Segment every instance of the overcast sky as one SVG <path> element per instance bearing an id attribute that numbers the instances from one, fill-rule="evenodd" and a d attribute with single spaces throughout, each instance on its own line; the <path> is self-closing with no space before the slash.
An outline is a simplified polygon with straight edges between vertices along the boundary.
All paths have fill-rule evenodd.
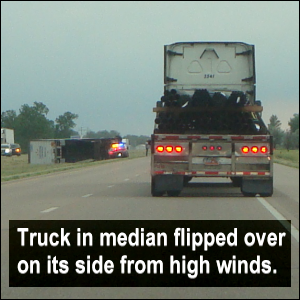
<path id="1" fill-rule="evenodd" d="M 42 102 L 50 109 L 48 118 L 52 120 L 67 111 L 78 114 L 76 130 L 118 130 L 121 134 L 150 135 L 153 131 L 155 114 L 152 109 L 163 94 L 163 46 L 174 42 L 205 41 L 220 41 L 243 42 L 255 45 L 256 69 L 256 96 L 264 105 L 263 118 L 267 125 L 270 117 L 273 113 L 281 120 L 283 129 L 288 128 L 288 122 L 294 113 L 299 113 L 299 1 L 163 1 L 159 2 L 111 1 L 1 1 L 1 112 L 12 109 L 18 112 L 22 104 L 33 105 L 33 101 Z"/>

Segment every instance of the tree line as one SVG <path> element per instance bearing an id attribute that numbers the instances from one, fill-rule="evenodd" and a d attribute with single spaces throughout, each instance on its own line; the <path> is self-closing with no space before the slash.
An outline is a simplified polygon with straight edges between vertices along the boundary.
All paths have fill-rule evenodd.
<path id="1" fill-rule="evenodd" d="M 288 123 L 288 125 L 291 127 L 285 131 L 281 129 L 282 122 L 281 124 L 281 122 L 276 115 L 272 115 L 270 118 L 270 123 L 268 124 L 268 128 L 272 136 L 273 136 L 274 146 L 275 149 L 280 148 L 284 148 L 288 150 L 297 149 L 299 149 L 299 113 L 295 113 Z"/>
<path id="2" fill-rule="evenodd" d="M 72 130 L 76 125 L 75 121 L 79 115 L 68 111 L 63 114 L 58 116 L 54 121 L 47 118 L 49 111 L 48 107 L 43 102 L 34 102 L 32 106 L 25 104 L 21 106 L 18 113 L 14 110 L 8 110 L 1 113 L 1 128 L 6 128 L 13 129 L 14 131 L 15 142 L 21 145 L 22 151 L 23 153 L 27 153 L 30 141 L 38 139 L 60 139 L 69 138 L 72 136 L 79 136 L 79 132 Z M 112 138 L 121 135 L 117 130 L 104 130 L 96 132 L 90 130 L 82 138 Z M 123 137 L 129 139 L 131 147 L 135 147 L 140 144 L 144 144 L 151 137 L 145 136 L 127 135 Z"/>
<path id="3" fill-rule="evenodd" d="M 49 110 L 47 106 L 41 102 L 35 102 L 32 106 L 25 104 L 21 106 L 18 113 L 14 110 L 8 110 L 1 113 L 1 128 L 6 128 L 13 129 L 14 131 L 15 142 L 21 144 L 22 152 L 26 153 L 28 150 L 30 140 L 41 139 L 57 139 L 68 138 L 72 135 L 79 133 L 73 130 L 76 125 L 74 120 L 78 118 L 78 115 L 70 112 L 66 112 L 62 115 L 59 115 L 54 121 L 47 118 Z"/>

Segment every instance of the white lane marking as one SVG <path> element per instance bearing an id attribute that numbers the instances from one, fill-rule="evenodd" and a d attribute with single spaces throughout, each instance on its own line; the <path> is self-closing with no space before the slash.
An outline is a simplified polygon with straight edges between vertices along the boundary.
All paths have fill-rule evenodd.
<path id="1" fill-rule="evenodd" d="M 260 197 L 256 197 L 259 202 L 273 215 L 276 219 L 280 221 L 281 220 L 286 220 L 287 222 L 287 219 L 280 214 L 276 209 L 267 202 L 264 198 Z M 291 223 L 291 234 L 295 239 L 298 243 L 299 241 L 299 232 Z"/>
<path id="2" fill-rule="evenodd" d="M 84 198 L 92 196 L 94 194 L 88 194 L 81 197 L 83 197 Z"/>
<path id="3" fill-rule="evenodd" d="M 111 188 L 115 185 L 111 185 L 109 186 L 107 187 L 110 188 Z"/>
<path id="4" fill-rule="evenodd" d="M 125 179 L 123 180 L 126 181 L 130 180 L 131 179 L 127 178 Z"/>
<path id="5" fill-rule="evenodd" d="M 41 213 L 47 213 L 52 211 L 58 208 L 59 207 L 54 207 L 41 211 Z"/>

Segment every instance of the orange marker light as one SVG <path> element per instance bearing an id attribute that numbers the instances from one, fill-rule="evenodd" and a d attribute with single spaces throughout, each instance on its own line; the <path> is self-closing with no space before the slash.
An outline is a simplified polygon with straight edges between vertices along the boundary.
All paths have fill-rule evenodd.
<path id="1" fill-rule="evenodd" d="M 164 147 L 162 146 L 157 146 L 156 149 L 157 152 L 162 153 L 164 151 Z"/>
<path id="2" fill-rule="evenodd" d="M 173 146 L 166 146 L 166 152 L 171 153 L 173 150 Z"/>
<path id="3" fill-rule="evenodd" d="M 267 153 L 268 152 L 268 148 L 266 146 L 262 146 L 260 149 L 261 152 L 263 153 Z"/>
<path id="4" fill-rule="evenodd" d="M 258 147 L 257 146 L 253 146 L 251 149 L 252 152 L 254 153 L 258 153 L 259 151 Z"/>
<path id="5" fill-rule="evenodd" d="M 180 146 L 176 146 L 175 149 L 175 150 L 177 153 L 181 153 L 183 150 L 184 149 Z"/>
<path id="6" fill-rule="evenodd" d="M 243 146 L 241 150 L 242 150 L 243 153 L 249 153 L 250 150 L 249 147 L 245 146 Z"/>
<path id="7" fill-rule="evenodd" d="M 113 144 L 112 143 L 111 148 L 118 148 L 118 144 Z"/>

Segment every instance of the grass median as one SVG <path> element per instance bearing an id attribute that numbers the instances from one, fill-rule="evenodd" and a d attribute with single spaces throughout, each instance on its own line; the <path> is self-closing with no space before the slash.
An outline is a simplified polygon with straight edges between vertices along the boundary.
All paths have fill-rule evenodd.
<path id="1" fill-rule="evenodd" d="M 299 150 L 284 150 L 286 149 L 280 150 L 279 149 L 274 151 L 274 162 L 288 166 L 296 168 L 299 168 Z"/>
<path id="2" fill-rule="evenodd" d="M 36 165 L 28 163 L 28 154 L 23 154 L 20 156 L 13 156 L 11 157 L 1 156 L 1 182 L 41 175 L 68 170 L 87 167 L 94 166 L 107 163 L 111 163 L 122 160 L 126 159 L 133 159 L 145 156 L 145 150 L 130 150 L 128 158 L 120 158 L 112 159 L 97 161 L 89 160 L 73 163 L 52 164 Z"/>

